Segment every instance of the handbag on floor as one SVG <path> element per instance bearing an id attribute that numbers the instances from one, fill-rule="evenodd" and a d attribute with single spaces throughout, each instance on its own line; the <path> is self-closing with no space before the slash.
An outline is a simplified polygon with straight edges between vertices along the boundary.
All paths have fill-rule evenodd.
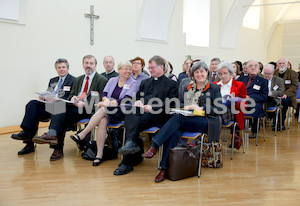
<path id="1" fill-rule="evenodd" d="M 199 161 L 200 155 L 200 148 L 199 146 L 191 147 L 187 146 L 189 147 L 175 147 L 171 149 L 170 150 L 168 161 L 168 166 L 166 178 L 167 178 L 174 181 L 194 176 L 196 176 L 198 172 Z"/>
<path id="2" fill-rule="evenodd" d="M 202 160 L 202 167 L 204 167 L 219 168 L 223 166 L 223 156 L 222 141 L 218 141 L 220 142 L 204 143 L 203 142 Z"/>

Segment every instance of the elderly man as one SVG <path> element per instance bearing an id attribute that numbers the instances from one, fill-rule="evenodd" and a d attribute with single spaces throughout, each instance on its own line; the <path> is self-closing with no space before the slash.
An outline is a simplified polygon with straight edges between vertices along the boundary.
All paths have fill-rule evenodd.
<path id="1" fill-rule="evenodd" d="M 99 102 L 100 97 L 105 86 L 107 82 L 106 78 L 96 72 L 97 61 L 95 57 L 91 55 L 86 55 L 82 61 L 85 74 L 75 79 L 71 92 L 68 98 L 74 104 L 67 105 L 66 112 L 64 113 L 53 115 L 51 117 L 51 122 L 49 127 L 49 131 L 41 136 L 34 137 L 33 142 L 44 144 L 50 144 L 54 149 L 54 151 L 50 158 L 51 161 L 58 160 L 64 156 L 63 153 L 64 139 L 66 131 L 68 126 L 74 124 L 80 120 L 86 118 L 90 118 L 94 112 L 94 104 Z"/>
<path id="2" fill-rule="evenodd" d="M 254 108 L 256 110 L 251 114 L 254 118 L 254 120 L 252 126 L 252 134 L 249 138 L 256 138 L 257 124 L 258 118 L 262 117 L 265 115 L 263 107 L 264 102 L 267 100 L 268 94 L 268 81 L 258 75 L 260 71 L 258 62 L 253 60 L 250 60 L 247 64 L 247 66 L 248 76 L 242 76 L 237 80 L 244 82 L 246 86 L 247 90 L 247 98 L 250 98 L 254 100 L 256 104 Z"/>
<path id="3" fill-rule="evenodd" d="M 298 88 L 298 76 L 296 72 L 291 69 L 287 69 L 288 67 L 288 59 L 283 57 L 282 57 L 278 59 L 277 64 L 278 69 L 274 72 L 274 76 L 277 76 L 283 79 L 284 83 L 284 94 L 282 97 L 282 107 L 283 105 L 282 114 L 282 120 L 283 124 L 284 124 L 286 117 L 286 113 L 289 106 L 291 106 L 296 109 L 297 108 L 296 95 Z M 281 130 L 285 130 L 285 126 L 283 125 Z"/>
<path id="4" fill-rule="evenodd" d="M 34 144 L 32 141 L 33 136 L 37 133 L 39 121 L 48 120 L 51 116 L 51 114 L 45 110 L 45 103 L 35 100 L 31 100 L 26 106 L 25 114 L 23 120 L 21 124 L 22 131 L 17 134 L 13 134 L 11 137 L 16 140 L 23 140 L 26 145 L 23 149 L 18 152 L 18 155 L 22 155 L 34 152 Z M 51 92 L 54 95 L 59 98 L 65 99 L 69 96 L 75 77 L 69 74 L 69 62 L 65 59 L 57 59 L 55 63 L 55 68 L 58 75 L 57 77 L 52 78 L 49 82 L 47 91 Z M 58 99 L 56 98 L 50 101 L 57 101 Z M 46 100 L 42 99 L 40 96 L 40 100 Z"/>
<path id="5" fill-rule="evenodd" d="M 111 56 L 105 56 L 103 60 L 103 65 L 106 71 L 100 74 L 102 75 L 108 79 L 108 81 L 111 77 L 115 77 L 119 75 L 114 69 L 115 61 L 114 63 L 114 58 Z"/>
<path id="6" fill-rule="evenodd" d="M 210 60 L 212 61 L 211 62 L 209 67 L 210 69 L 209 77 L 209 81 L 213 83 L 214 82 L 219 81 L 221 80 L 217 74 L 217 70 L 218 66 L 220 63 L 220 59 L 218 58 L 214 58 Z"/>
<path id="7" fill-rule="evenodd" d="M 274 74 L 275 66 L 271 64 L 267 64 L 264 68 L 263 73 L 264 78 L 268 80 L 268 96 L 267 100 L 265 104 L 265 112 L 268 108 L 276 106 L 280 104 L 280 99 L 284 94 L 284 83 L 282 78 L 272 75 Z M 274 122 L 272 125 L 274 126 Z"/>
<path id="8" fill-rule="evenodd" d="M 166 62 L 161 56 L 154 56 L 149 61 L 149 70 L 152 77 L 141 82 L 140 88 L 136 96 L 137 101 L 133 104 L 138 107 L 143 107 L 145 112 L 144 114 L 140 113 L 139 110 L 134 113 L 126 114 L 125 119 L 125 129 L 126 133 L 125 138 L 125 143 L 123 147 L 118 150 L 120 154 L 124 155 L 121 163 L 118 168 L 114 171 L 114 175 L 123 175 L 133 171 L 133 167 L 143 161 L 143 157 L 141 156 L 144 152 L 143 141 L 139 137 L 139 133 L 147 128 L 155 126 L 162 127 L 169 118 L 169 115 L 165 113 L 166 99 L 176 98 L 178 95 L 178 90 L 177 83 L 164 75 L 166 68 L 165 69 Z M 162 105 L 158 105 L 159 101 Z"/>

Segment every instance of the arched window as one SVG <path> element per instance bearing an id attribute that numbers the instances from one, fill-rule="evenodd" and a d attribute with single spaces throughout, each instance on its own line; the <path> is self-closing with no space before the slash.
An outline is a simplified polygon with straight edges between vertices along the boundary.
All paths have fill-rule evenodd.
<path id="1" fill-rule="evenodd" d="M 185 33 L 186 37 L 186 45 L 197 46 L 208 47 L 209 45 L 210 27 L 210 0 L 184 0 L 183 3 L 183 33 Z"/>
<path id="2" fill-rule="evenodd" d="M 258 30 L 259 29 L 260 13 L 260 6 L 254 6 L 255 5 L 259 5 L 261 4 L 261 0 L 255 0 L 252 7 L 249 8 L 243 19 L 243 26 L 247 28 Z"/>

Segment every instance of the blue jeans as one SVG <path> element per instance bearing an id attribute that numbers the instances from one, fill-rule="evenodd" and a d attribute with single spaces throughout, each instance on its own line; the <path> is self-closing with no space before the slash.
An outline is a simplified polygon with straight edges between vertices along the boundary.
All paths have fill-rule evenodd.
<path id="1" fill-rule="evenodd" d="M 178 114 L 177 114 L 168 120 L 168 121 L 161 129 L 153 139 L 152 138 L 153 143 L 154 143 L 158 146 L 164 145 L 163 148 L 163 154 L 162 159 L 160 165 L 161 168 L 166 170 L 168 165 L 167 162 L 168 164 L 169 149 L 174 148 L 177 144 L 181 136 L 184 131 L 195 132 L 206 132 L 208 127 L 208 123 L 206 117 L 192 116 L 194 117 L 188 117 Z"/>

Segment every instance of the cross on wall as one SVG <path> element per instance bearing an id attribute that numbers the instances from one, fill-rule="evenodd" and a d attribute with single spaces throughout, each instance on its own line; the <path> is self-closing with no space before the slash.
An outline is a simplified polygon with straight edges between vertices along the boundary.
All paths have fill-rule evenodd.
<path id="1" fill-rule="evenodd" d="M 88 14 L 84 14 L 85 17 L 90 18 L 90 45 L 93 45 L 94 43 L 94 19 L 99 19 L 99 16 L 94 14 L 94 7 L 92 4 L 90 7 L 90 13 Z"/>

